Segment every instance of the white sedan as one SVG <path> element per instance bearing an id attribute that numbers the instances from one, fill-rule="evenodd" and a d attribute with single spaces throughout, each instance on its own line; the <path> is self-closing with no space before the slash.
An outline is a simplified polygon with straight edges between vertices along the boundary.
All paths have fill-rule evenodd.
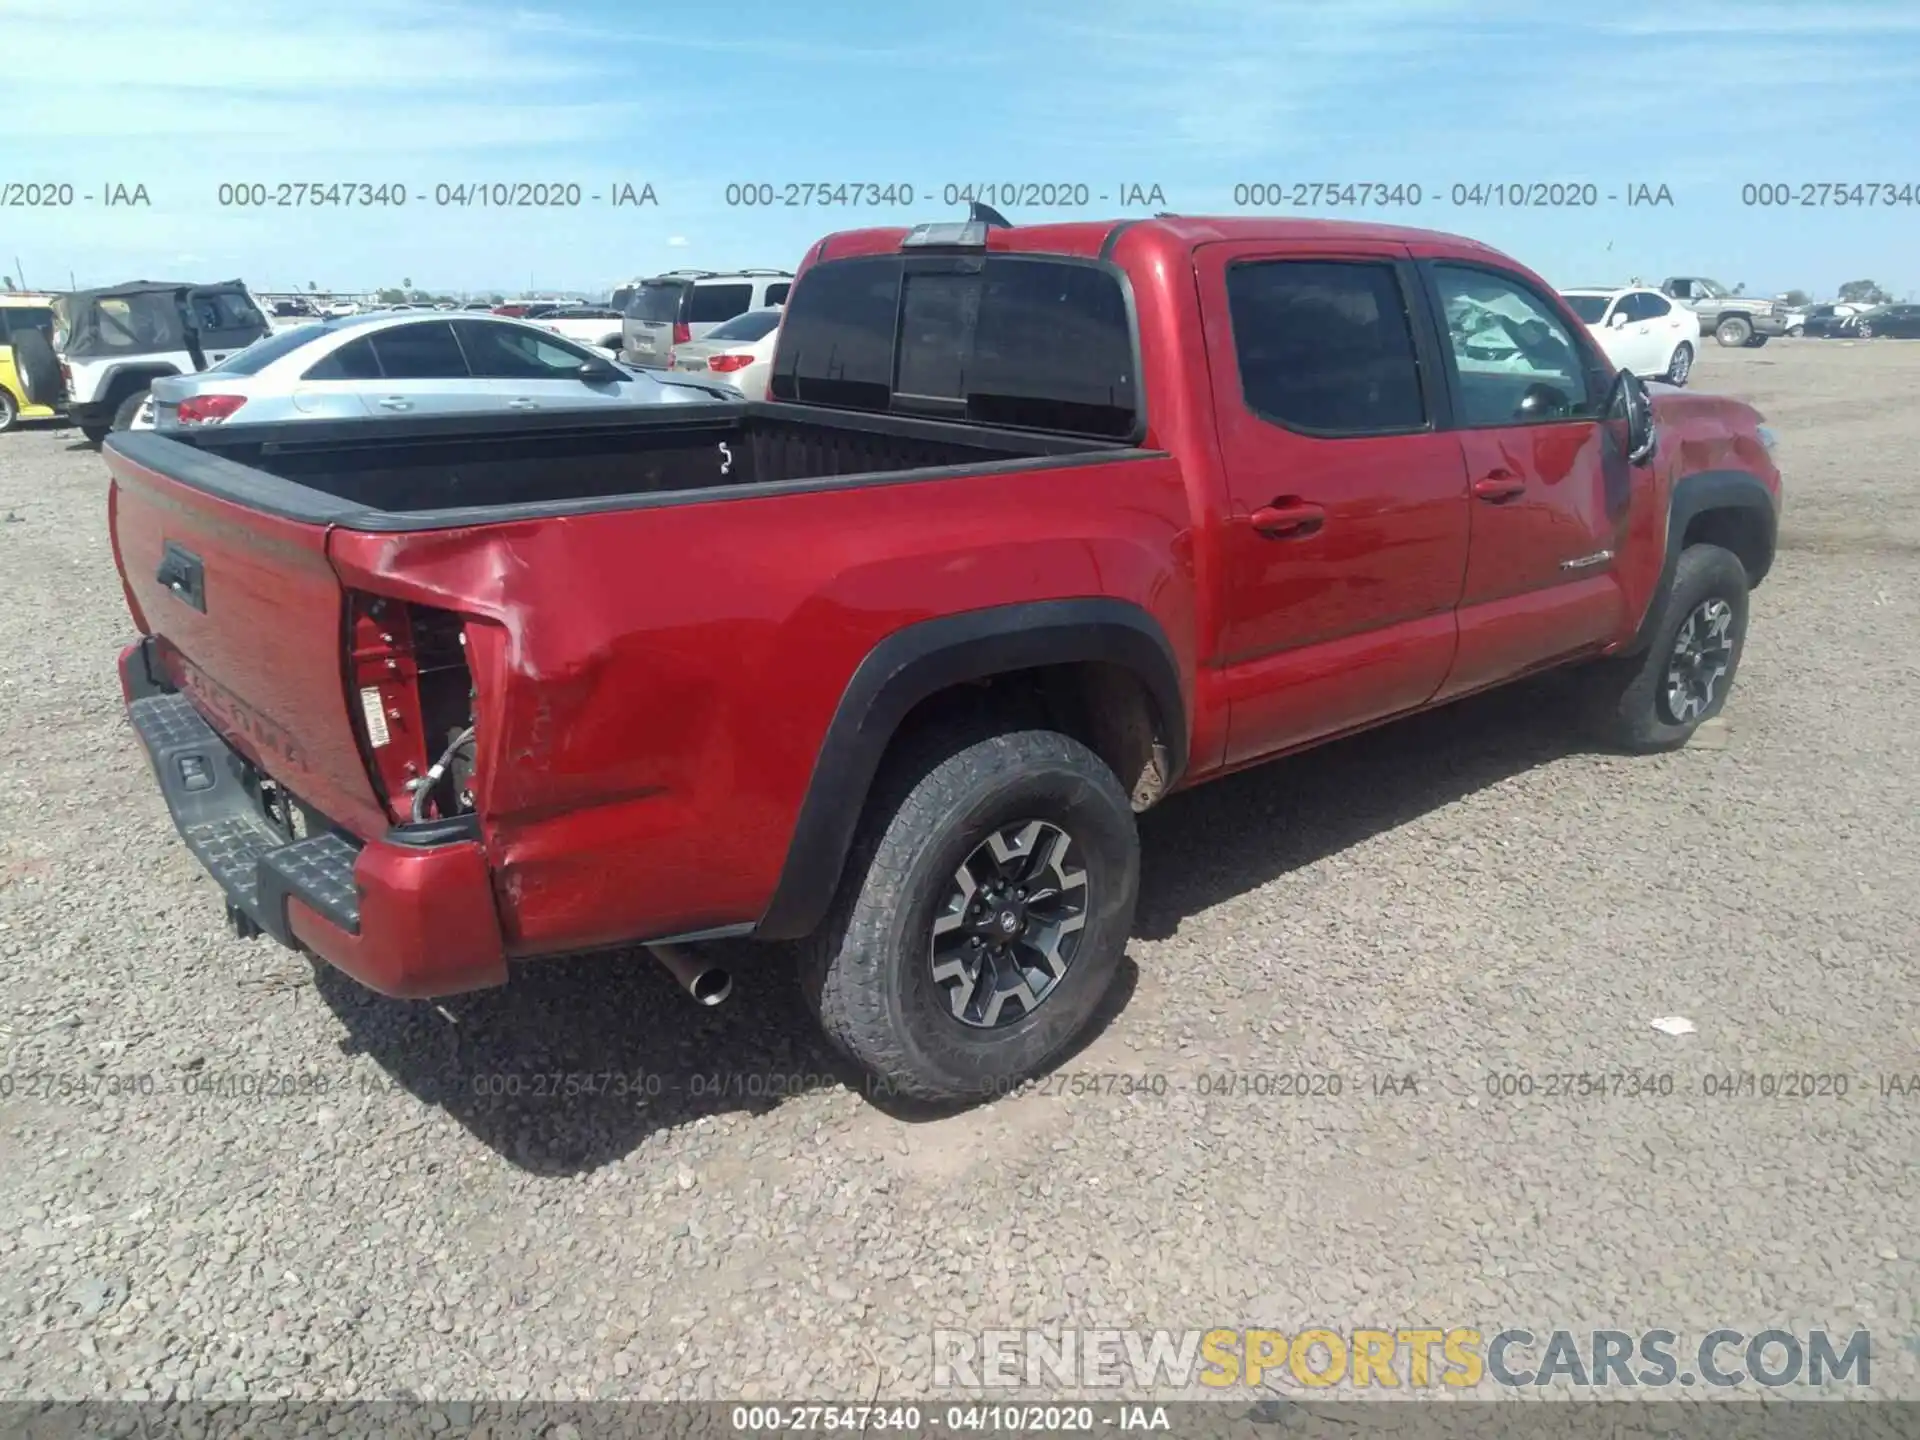
<path id="1" fill-rule="evenodd" d="M 1699 348 L 1700 328 L 1697 315 L 1654 290 L 1641 287 L 1615 288 L 1583 288 L 1561 291 L 1562 296 L 1593 335 L 1608 359 L 1616 366 L 1644 379 L 1660 379 L 1675 385 L 1685 385 Z"/>

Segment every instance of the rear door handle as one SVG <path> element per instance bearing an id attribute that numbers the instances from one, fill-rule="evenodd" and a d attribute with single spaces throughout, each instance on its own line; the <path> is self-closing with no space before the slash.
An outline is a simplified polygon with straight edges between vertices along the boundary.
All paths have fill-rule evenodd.
<path id="1" fill-rule="evenodd" d="M 507 408 L 518 410 L 526 410 L 538 408 L 538 400 L 526 397 L 517 397 L 507 402 Z"/>
<path id="2" fill-rule="evenodd" d="M 1504 503 L 1523 494 L 1526 488 L 1525 480 L 1509 471 L 1497 470 L 1474 482 L 1472 489 L 1476 498 L 1495 504 Z"/>
<path id="3" fill-rule="evenodd" d="M 387 397 L 380 399 L 377 403 L 380 408 L 392 411 L 407 411 L 413 408 L 413 402 L 401 397 Z"/>
<path id="4" fill-rule="evenodd" d="M 1324 508 L 1289 497 L 1281 497 L 1269 505 L 1255 510 L 1249 518 L 1253 529 L 1270 539 L 1301 538 L 1319 531 L 1326 521 Z"/>

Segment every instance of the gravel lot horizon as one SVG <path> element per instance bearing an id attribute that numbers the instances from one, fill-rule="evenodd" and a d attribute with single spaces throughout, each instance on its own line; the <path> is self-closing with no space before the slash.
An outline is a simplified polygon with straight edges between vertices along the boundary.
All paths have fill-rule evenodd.
<path id="1" fill-rule="evenodd" d="M 738 945 L 734 998 L 699 1010 L 644 956 L 588 957 L 521 966 L 506 989 L 429 1004 L 385 1000 L 287 950 L 227 934 L 216 889 L 177 839 L 121 708 L 113 657 L 132 632 L 105 528 L 106 467 L 71 428 L 36 426 L 0 437 L 0 699 L 0 978 L 0 1398 L 945 1399 L 934 1383 L 935 1330 L 1357 1326 L 1871 1332 L 1873 1397 L 1920 1399 L 1920 765 L 1920 344 L 1780 341 L 1754 351 L 1704 350 L 1693 383 L 1754 401 L 1780 436 L 1786 498 L 1778 563 L 1754 598 L 1748 645 L 1726 715 L 1678 755 L 1628 760 L 1584 748 L 1538 684 L 1486 696 L 1179 796 L 1143 819 L 1143 894 L 1129 958 L 1099 1026 L 1053 1077 L 985 1108 L 928 1116 L 872 1098 L 816 1036 L 779 954 Z M 1650 1094 L 1545 1092 L 1565 1075 L 1671 1077 Z M 1846 1093 L 1785 1098 L 1798 1075 L 1846 1077 Z"/>

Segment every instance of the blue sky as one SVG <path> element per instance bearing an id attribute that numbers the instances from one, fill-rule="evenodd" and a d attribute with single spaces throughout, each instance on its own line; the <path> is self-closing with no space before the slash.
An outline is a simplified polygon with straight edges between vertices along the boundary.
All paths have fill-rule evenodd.
<path id="1" fill-rule="evenodd" d="M 875 2 L 655 8 L 603 0 L 197 0 L 188 12 L 124 0 L 0 0 L 0 32 L 12 57 L 0 117 L 0 182 L 72 183 L 77 196 L 144 184 L 149 207 L 0 208 L 0 270 L 42 287 L 150 276 L 242 276 L 258 289 L 384 285 L 597 290 L 666 267 L 792 266 L 810 242 L 832 229 L 950 217 L 941 187 L 970 182 L 1065 182 L 1111 198 L 1082 209 L 1010 208 L 1014 220 L 1119 215 L 1122 184 L 1160 185 L 1168 210 L 1232 213 L 1236 183 L 1328 180 L 1420 184 L 1426 203 L 1363 215 L 1469 234 L 1505 249 L 1563 285 L 1697 272 L 1764 292 L 1872 277 L 1901 295 L 1920 290 L 1920 204 L 1863 209 L 1744 207 L 1742 182 L 1895 182 L 1920 191 L 1920 2 L 1776 3 L 1753 0 L 1611 0 L 1585 7 L 1483 0 L 983 0 L 962 6 Z M 584 196 L 651 182 L 658 207 L 507 211 L 434 205 L 435 185 L 519 180 L 580 184 Z M 1669 187 L 1671 206 L 1544 210 L 1452 205 L 1449 186 L 1534 181 Z M 403 209 L 222 209 L 221 182 L 390 182 L 410 191 Z M 911 208 L 728 208 L 729 182 L 892 182 L 918 191 Z"/>

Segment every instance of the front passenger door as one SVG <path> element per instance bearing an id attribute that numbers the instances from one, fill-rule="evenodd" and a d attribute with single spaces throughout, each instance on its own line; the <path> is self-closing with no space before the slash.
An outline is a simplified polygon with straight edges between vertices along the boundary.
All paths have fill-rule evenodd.
<path id="1" fill-rule="evenodd" d="M 1467 467 L 1471 521 L 1468 563 L 1458 618 L 1460 644 L 1439 699 L 1481 688 L 1614 638 L 1624 612 L 1624 600 L 1612 566 L 1623 540 L 1632 474 L 1597 422 L 1614 370 L 1538 288 L 1519 274 L 1486 265 L 1428 261 L 1422 267 L 1448 356 L 1453 415 Z"/>

